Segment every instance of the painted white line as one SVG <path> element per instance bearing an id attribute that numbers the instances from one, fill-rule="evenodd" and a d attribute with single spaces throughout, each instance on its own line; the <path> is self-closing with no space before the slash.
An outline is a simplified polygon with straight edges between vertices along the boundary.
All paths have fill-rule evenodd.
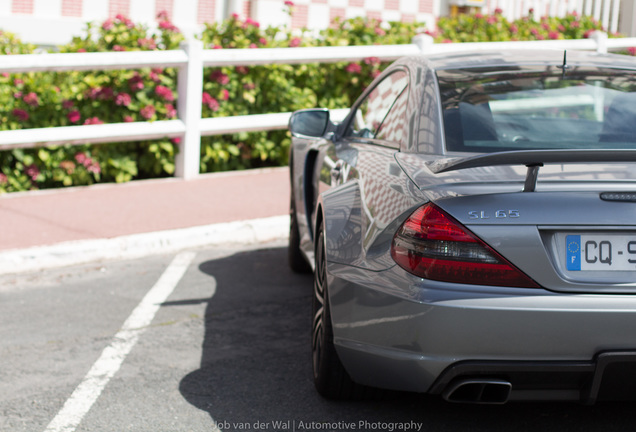
<path id="1" fill-rule="evenodd" d="M 145 329 L 149 326 L 160 306 L 172 292 L 188 268 L 197 253 L 191 252 L 182 252 L 176 256 L 160 278 L 138 305 L 123 325 L 121 329 L 114 337 L 110 345 L 104 349 L 101 355 L 57 415 L 46 428 L 45 432 L 71 432 L 75 430 L 110 380 L 119 369 Z"/>

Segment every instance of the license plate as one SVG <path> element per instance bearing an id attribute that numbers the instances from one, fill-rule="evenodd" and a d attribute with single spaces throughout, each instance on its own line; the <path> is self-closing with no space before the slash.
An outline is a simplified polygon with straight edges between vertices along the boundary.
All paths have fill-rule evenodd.
<path id="1" fill-rule="evenodd" d="M 607 234 L 595 235 L 566 235 L 566 267 L 568 271 L 636 271 L 636 236 L 632 235 L 611 234 Z"/>

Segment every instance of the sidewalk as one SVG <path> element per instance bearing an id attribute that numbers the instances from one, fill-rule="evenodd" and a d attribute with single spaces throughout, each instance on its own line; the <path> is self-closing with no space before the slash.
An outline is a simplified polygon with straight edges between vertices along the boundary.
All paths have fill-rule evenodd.
<path id="1" fill-rule="evenodd" d="M 123 184 L 111 184 L 0 195 L 0 274 L 87 262 L 99 259 L 139 256 L 146 254 L 211 244 L 238 242 L 256 242 L 285 237 L 288 229 L 289 183 L 289 170 L 285 167 L 225 173 L 205 174 L 193 180 L 167 179 L 140 181 Z"/>

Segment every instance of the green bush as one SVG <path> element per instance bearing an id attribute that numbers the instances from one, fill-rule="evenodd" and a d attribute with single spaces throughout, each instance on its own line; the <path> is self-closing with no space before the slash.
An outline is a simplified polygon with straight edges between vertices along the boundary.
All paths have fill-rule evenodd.
<path id="1" fill-rule="evenodd" d="M 146 68 L 137 70 L 6 74 L 0 75 L 0 130 L 90 124 L 164 120 L 176 118 L 176 70 L 172 68 Z M 602 27 L 596 20 L 571 14 L 563 18 L 542 18 L 536 21 L 533 14 L 511 23 L 498 12 L 488 16 L 477 14 L 438 19 L 438 30 L 430 32 L 420 23 L 382 22 L 360 18 L 334 21 L 330 27 L 316 34 L 308 31 L 292 31 L 287 28 L 263 28 L 253 20 L 241 20 L 237 15 L 221 23 L 207 24 L 200 37 L 206 49 L 255 49 L 266 47 L 334 46 L 409 43 L 416 34 L 426 32 L 434 36 L 437 42 L 460 42 L 583 38 Z M 361 62 L 329 64 L 273 65 L 253 67 L 226 67 L 205 69 L 202 102 L 203 117 L 212 117 L 292 111 L 303 108 L 320 106 L 332 109 L 349 107 L 363 90 L 387 65 L 376 58 L 368 58 Z M 178 139 L 96 145 L 66 146 L 0 151 L 0 192 L 15 191 L 169 176 L 174 173 Z M 290 139 L 285 131 L 236 134 L 202 138 L 201 172 L 242 169 L 286 164 Z M 88 24 L 83 35 L 75 37 L 69 44 L 57 48 L 61 52 L 85 52 L 177 49 L 184 37 L 164 14 L 160 14 L 158 30 L 154 32 L 120 15 L 99 25 Z M 31 53 L 35 47 L 20 42 L 14 35 L 0 31 L 0 51 L 5 54 Z"/>

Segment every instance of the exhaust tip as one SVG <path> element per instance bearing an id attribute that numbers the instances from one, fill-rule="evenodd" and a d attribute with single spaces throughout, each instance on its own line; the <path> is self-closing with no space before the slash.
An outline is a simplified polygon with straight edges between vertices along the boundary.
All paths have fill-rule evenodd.
<path id="1" fill-rule="evenodd" d="M 456 403 L 494 404 L 505 404 L 509 399 L 512 388 L 512 384 L 508 381 L 492 379 L 466 379 L 455 382 L 445 389 L 442 396 L 446 401 Z"/>

